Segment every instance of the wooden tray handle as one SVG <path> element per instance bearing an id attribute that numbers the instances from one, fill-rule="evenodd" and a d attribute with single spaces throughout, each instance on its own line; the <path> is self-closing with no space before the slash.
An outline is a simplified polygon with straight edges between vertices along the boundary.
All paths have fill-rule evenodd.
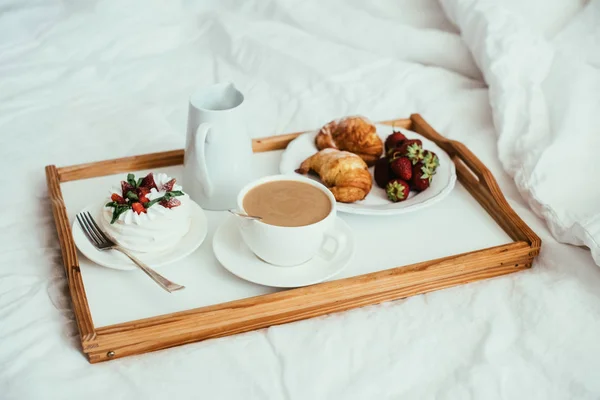
<path id="1" fill-rule="evenodd" d="M 541 240 L 517 214 L 507 202 L 497 182 L 487 167 L 466 146 L 459 142 L 445 138 L 436 131 L 418 114 L 411 114 L 412 125 L 410 129 L 433 141 L 451 156 L 455 164 L 459 181 L 465 186 L 473 196 L 488 212 L 514 241 L 526 241 L 534 248 L 540 248 Z"/>
<path id="2" fill-rule="evenodd" d="M 445 138 L 436 131 L 418 114 L 411 115 L 412 125 L 412 130 L 420 134 L 433 141 L 451 156 L 458 156 L 471 170 L 479 179 L 484 184 L 488 187 L 485 177 L 488 173 L 491 177 L 491 174 L 485 165 L 465 146 L 460 142 Z M 492 180 L 496 180 L 492 176 Z"/>

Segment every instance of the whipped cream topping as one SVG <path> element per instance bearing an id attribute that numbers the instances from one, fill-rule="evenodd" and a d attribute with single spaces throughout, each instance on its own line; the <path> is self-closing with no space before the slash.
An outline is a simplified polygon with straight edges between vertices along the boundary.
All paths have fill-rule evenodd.
<path id="1" fill-rule="evenodd" d="M 158 252 L 173 247 L 189 230 L 191 222 L 190 204 L 191 200 L 187 194 L 175 198 L 182 203 L 174 208 L 167 208 L 157 203 L 148 208 L 145 213 L 138 214 L 131 209 L 121 214 L 115 222 L 111 224 L 113 208 L 104 206 L 110 199 L 112 193 L 121 193 L 121 187 L 111 189 L 108 199 L 104 201 L 101 212 L 100 223 L 104 231 L 123 247 L 130 250 L 140 252 Z M 163 173 L 154 174 L 154 180 L 159 190 L 153 188 L 147 196 L 150 201 L 163 196 L 167 192 L 161 188 L 172 178 Z M 182 190 L 181 186 L 175 184 L 172 191 Z"/>

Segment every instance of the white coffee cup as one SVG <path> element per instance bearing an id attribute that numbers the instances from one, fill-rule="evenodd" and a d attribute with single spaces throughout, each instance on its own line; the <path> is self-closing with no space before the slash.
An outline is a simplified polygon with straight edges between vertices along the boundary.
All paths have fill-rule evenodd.
<path id="1" fill-rule="evenodd" d="M 296 181 L 309 184 L 325 193 L 331 202 L 331 209 L 329 213 L 324 219 L 309 225 L 293 227 L 269 225 L 261 221 L 242 218 L 237 218 L 240 233 L 245 243 L 253 253 L 263 260 L 271 264 L 288 267 L 304 263 L 316 256 L 330 259 L 338 247 L 338 241 L 335 236 L 328 232 L 333 228 L 336 216 L 336 200 L 330 191 L 322 184 L 313 180 L 297 175 L 274 175 L 255 180 L 247 185 L 239 192 L 237 200 L 239 209 L 246 212 L 243 207 L 243 199 L 248 192 L 255 187 L 268 182 L 279 181 Z M 327 247 L 330 242 L 334 250 L 328 252 Z"/>

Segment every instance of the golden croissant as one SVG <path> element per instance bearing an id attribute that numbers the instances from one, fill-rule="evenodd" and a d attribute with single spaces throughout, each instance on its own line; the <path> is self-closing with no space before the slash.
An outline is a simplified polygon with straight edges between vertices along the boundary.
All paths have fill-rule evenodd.
<path id="1" fill-rule="evenodd" d="M 306 174 L 310 171 L 314 171 L 320 176 L 321 180 L 331 191 L 337 201 L 345 203 L 350 203 L 364 199 L 370 191 L 372 186 L 372 177 L 365 162 L 358 156 L 352 153 L 335 149 L 328 148 L 318 152 L 304 161 L 296 171 L 302 174 Z"/>
<path id="2" fill-rule="evenodd" d="M 356 116 L 352 116 L 332 121 L 322 127 L 315 138 L 315 143 L 318 149 L 332 148 L 351 152 L 359 156 L 371 167 L 381 157 L 383 150 L 383 143 L 376 131 L 376 127 L 364 117 Z"/>

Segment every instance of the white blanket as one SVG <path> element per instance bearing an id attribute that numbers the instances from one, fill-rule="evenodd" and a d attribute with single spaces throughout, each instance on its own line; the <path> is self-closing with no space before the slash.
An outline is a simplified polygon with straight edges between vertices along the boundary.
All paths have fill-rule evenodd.
<path id="1" fill-rule="evenodd" d="M 498 145 L 499 158 L 532 209 L 546 220 L 554 236 L 560 241 L 589 247 L 596 262 L 600 264 L 600 180 L 597 174 L 597 163 L 600 144 L 598 117 L 600 113 L 600 1 L 592 1 L 572 21 L 563 21 L 575 2 L 550 2 L 550 13 L 560 11 L 563 18 L 555 20 L 558 26 L 547 26 L 546 2 L 507 2 L 464 0 L 444 0 L 443 4 L 451 17 L 461 29 L 463 39 L 472 51 L 489 87 L 490 101 L 499 138 Z M 557 5 L 564 7 L 552 10 Z"/>
<path id="2" fill-rule="evenodd" d="M 464 43 L 435 0 L 330 1 L 304 0 L 225 2 L 185 1 L 24 1 L 3 1 L 0 18 L 0 182 L 3 192 L 0 217 L 0 399 L 159 399 L 390 399 L 407 398 L 430 399 L 533 399 L 598 398 L 600 394 L 600 271 L 584 249 L 558 243 L 525 203 L 501 165 L 516 175 L 521 152 L 529 147 L 503 145 L 498 159 L 492 111 L 503 143 L 511 143 L 516 132 L 534 133 L 531 142 L 537 142 L 538 127 L 520 128 L 508 100 L 518 88 L 504 91 L 502 75 L 505 63 L 491 64 L 481 53 L 474 30 L 496 29 L 486 2 L 480 12 L 459 1 L 443 3 L 454 21 L 460 26 L 490 86 L 490 93 Z M 486 163 L 498 180 L 510 204 L 544 240 L 542 252 L 530 271 L 353 311 L 91 366 L 81 353 L 62 268 L 61 254 L 46 194 L 43 166 L 50 164 L 65 165 L 183 147 L 188 95 L 197 85 L 232 79 L 247 95 L 253 137 L 312 128 L 341 115 L 360 112 L 377 121 L 420 112 L 439 131 L 466 144 Z M 554 64 L 544 57 L 563 42 L 573 58 L 585 59 L 594 41 L 570 47 L 584 25 L 562 31 L 581 7 L 576 3 L 567 14 L 561 11 L 535 26 L 550 35 L 560 31 L 553 44 L 537 40 L 549 50 L 537 49 L 547 74 Z M 576 92 L 585 90 L 579 83 L 564 93 L 550 93 L 561 86 L 543 87 L 539 97 L 557 102 L 554 107 L 569 110 Z M 574 127 L 572 140 L 583 143 L 579 119 L 548 121 L 557 140 L 564 141 L 557 124 Z M 510 65 L 507 60 L 508 84 L 521 85 Z M 560 181 L 561 191 L 574 186 L 579 177 Z M 499 8 L 498 17 L 507 22 L 505 9 Z M 529 57 L 532 47 L 515 57 Z M 541 145 L 530 152 L 541 157 Z M 567 151 L 565 163 L 576 157 Z"/>

